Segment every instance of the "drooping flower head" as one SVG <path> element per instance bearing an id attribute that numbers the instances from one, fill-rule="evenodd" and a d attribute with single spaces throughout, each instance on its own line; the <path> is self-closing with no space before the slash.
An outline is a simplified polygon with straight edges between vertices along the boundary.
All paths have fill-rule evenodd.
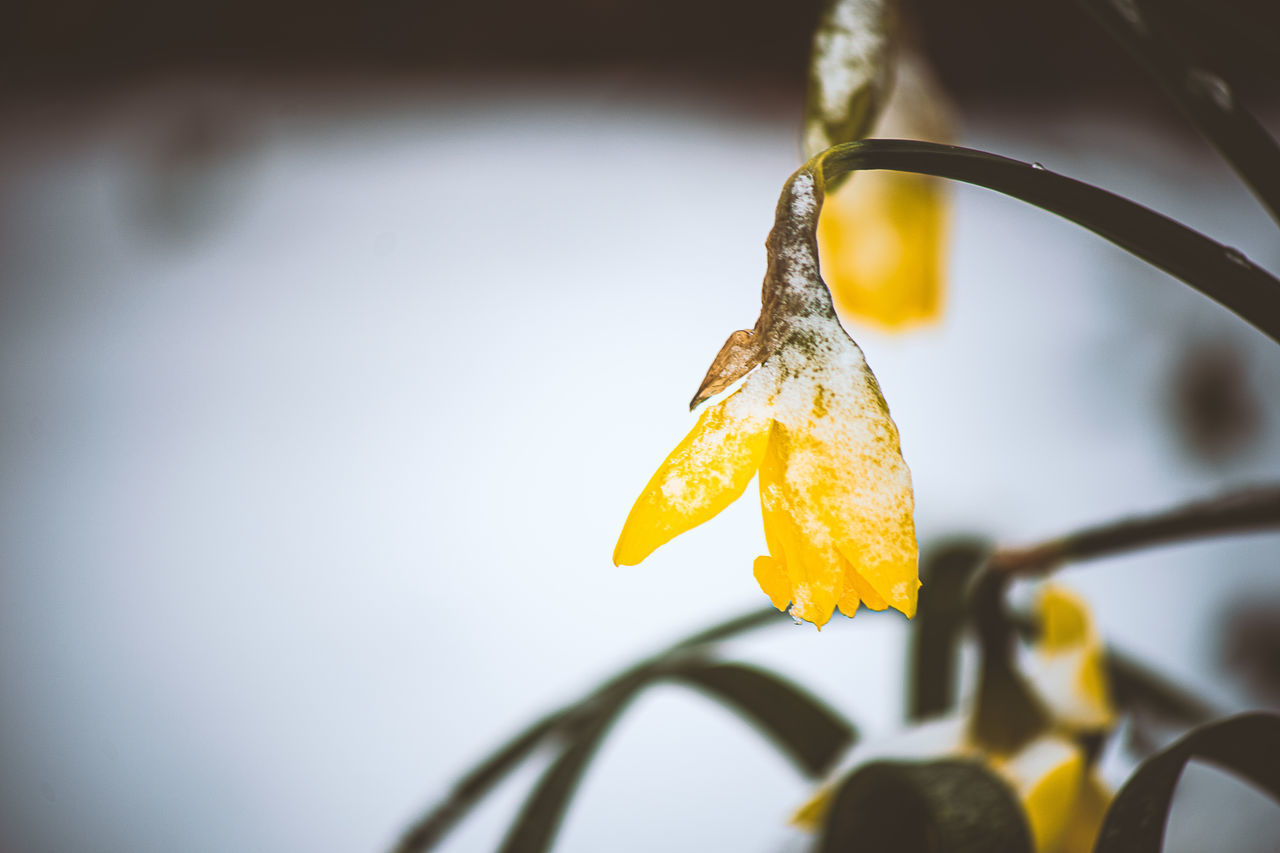
<path id="1" fill-rule="evenodd" d="M 761 314 L 754 330 L 735 332 L 721 349 L 691 405 L 695 406 L 747 375 L 741 387 L 703 413 L 692 431 L 665 460 L 637 500 L 625 524 L 613 556 L 616 565 L 635 565 L 668 540 L 712 517 L 743 493 L 753 476 L 758 475 L 768 555 L 755 559 L 754 576 L 775 606 L 821 627 L 837 608 L 851 616 L 861 603 L 877 611 L 891 606 L 913 616 L 919 584 L 910 474 L 900 452 L 898 433 L 876 381 L 859 349 L 837 320 L 828 291 L 819 274 L 815 230 L 822 199 L 820 160 L 813 160 L 791 177 L 784 189 L 768 242 L 769 264 L 764 283 Z"/>

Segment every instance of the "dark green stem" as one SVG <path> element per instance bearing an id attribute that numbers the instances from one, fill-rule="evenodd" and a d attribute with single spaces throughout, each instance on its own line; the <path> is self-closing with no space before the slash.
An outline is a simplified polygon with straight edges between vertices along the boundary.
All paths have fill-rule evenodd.
<path id="1" fill-rule="evenodd" d="M 1029 547 L 998 549 L 992 558 L 989 569 L 1007 575 L 1034 575 L 1048 573 L 1065 563 L 1102 557 L 1147 546 L 1228 533 L 1280 529 L 1280 485 L 1241 489 L 1213 499 L 1191 503 L 1151 515 L 1123 520 L 1085 529 Z"/>
<path id="2" fill-rule="evenodd" d="M 927 174 L 981 186 L 1006 194 L 1076 222 L 1224 305 L 1280 344 L 1280 281 L 1236 251 L 1154 211 L 1112 193 L 1026 163 L 960 147 L 906 140 L 866 140 L 832 147 L 815 159 L 826 182 L 856 170 L 890 170 Z"/>
<path id="3" fill-rule="evenodd" d="M 1194 16 L 1181 13 L 1177 3 L 1140 0 L 1077 0 L 1130 54 L 1198 130 L 1214 146 L 1273 218 L 1280 224 L 1280 146 L 1240 101 L 1238 88 L 1229 82 L 1227 72 L 1210 60 L 1202 46 L 1222 22 L 1216 20 L 1226 9 Z M 1273 61 L 1276 46 L 1270 46 Z"/>

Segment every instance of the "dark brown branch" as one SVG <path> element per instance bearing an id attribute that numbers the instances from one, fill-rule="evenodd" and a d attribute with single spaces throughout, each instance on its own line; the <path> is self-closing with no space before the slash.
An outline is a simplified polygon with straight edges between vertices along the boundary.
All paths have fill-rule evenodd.
<path id="1" fill-rule="evenodd" d="M 1022 576 L 1048 573 L 1065 563 L 1096 558 L 1149 546 L 1226 533 L 1255 531 L 1280 528 L 1280 486 L 1264 486 L 1238 490 L 1211 500 L 1199 501 L 1149 516 L 1129 519 L 1086 529 L 1030 547 L 998 549 L 992 557 L 989 568 L 993 571 Z"/>

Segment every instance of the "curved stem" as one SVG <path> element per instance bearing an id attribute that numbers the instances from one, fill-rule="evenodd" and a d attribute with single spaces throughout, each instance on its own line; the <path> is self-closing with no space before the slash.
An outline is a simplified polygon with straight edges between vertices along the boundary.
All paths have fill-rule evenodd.
<path id="1" fill-rule="evenodd" d="M 1230 309 L 1280 344 L 1280 281 L 1236 251 L 1139 204 L 1096 187 L 1023 162 L 960 147 L 907 140 L 866 140 L 835 146 L 810 161 L 822 180 L 832 181 L 854 170 L 892 170 L 926 174 L 981 186 L 1012 196 L 1080 224 L 1138 257 L 1176 277 Z"/>
<path id="2" fill-rule="evenodd" d="M 988 570 L 1004 574 L 1024 576 L 1047 574 L 1065 563 L 1102 557 L 1147 546 L 1227 533 L 1280 529 L 1280 485 L 1242 489 L 1210 500 L 1199 501 L 1147 516 L 1123 520 L 1085 529 L 1029 547 L 997 549 L 990 561 Z"/>
<path id="3" fill-rule="evenodd" d="M 1280 225 L 1280 147 L 1259 121 L 1239 102 L 1239 96 L 1220 71 L 1206 66 L 1207 57 L 1194 58 L 1183 46 L 1203 41 L 1221 23 L 1215 19 L 1230 13 L 1225 8 L 1180 21 L 1177 4 L 1127 0 L 1123 5 L 1110 0 L 1077 0 L 1135 59 L 1235 171 L 1275 221 Z M 1246 53 L 1250 40 L 1237 38 Z M 1250 34 L 1257 36 L 1256 27 Z"/>

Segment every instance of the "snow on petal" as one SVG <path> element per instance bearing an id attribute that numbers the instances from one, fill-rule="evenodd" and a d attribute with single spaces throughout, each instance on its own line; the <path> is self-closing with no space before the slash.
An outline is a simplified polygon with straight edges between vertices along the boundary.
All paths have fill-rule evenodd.
<path id="1" fill-rule="evenodd" d="M 788 449 L 793 439 L 780 424 L 775 423 L 760 471 L 759 482 L 764 523 L 772 556 L 785 564 L 792 589 L 792 615 L 821 627 L 829 620 L 843 591 L 843 567 L 831 533 L 812 524 L 812 520 L 803 515 L 800 500 L 789 480 Z"/>
<path id="2" fill-rule="evenodd" d="M 910 473 L 900 453 L 898 435 L 876 382 L 859 349 L 834 321 L 803 328 L 764 367 L 776 370 L 780 378 L 773 408 L 775 424 L 765 467 L 774 451 L 780 456 L 776 490 L 803 539 L 830 558 L 837 572 L 836 595 L 844 593 L 842 556 L 875 596 L 860 596 L 869 601 L 880 599 L 911 617 L 915 611 L 918 587 L 918 551 L 913 520 L 914 504 Z M 767 496 L 762 468 L 762 497 Z"/>
<path id="3" fill-rule="evenodd" d="M 1059 584 L 1050 583 L 1044 586 L 1036 602 L 1036 612 L 1042 632 L 1032 651 L 1033 664 L 1027 673 L 1047 706 L 1059 721 L 1073 728 L 1086 730 L 1106 728 L 1115 721 L 1115 713 L 1105 669 L 1104 650 L 1085 601 Z"/>
<path id="4" fill-rule="evenodd" d="M 770 431 L 770 417 L 759 408 L 759 396 L 750 392 L 750 379 L 747 385 L 703 413 L 692 430 L 659 467 L 635 503 L 624 525 L 613 555 L 614 565 L 636 565 L 658 547 L 676 536 L 712 518 L 741 495 L 759 467 Z"/>

